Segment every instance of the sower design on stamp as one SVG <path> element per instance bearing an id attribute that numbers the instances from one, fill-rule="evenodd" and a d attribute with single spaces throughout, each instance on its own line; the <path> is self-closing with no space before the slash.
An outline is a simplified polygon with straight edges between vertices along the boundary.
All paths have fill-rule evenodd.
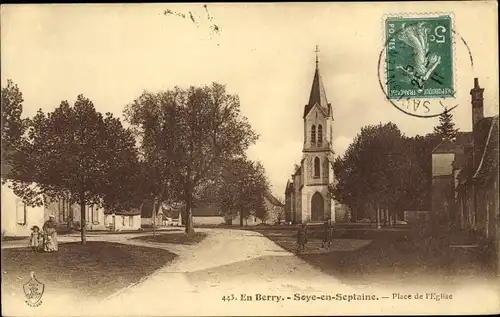
<path id="1" fill-rule="evenodd" d="M 389 99 L 399 99 L 407 97 L 416 98 L 440 98 L 453 97 L 454 93 L 453 50 L 453 34 L 451 16 L 446 15 L 437 17 L 407 18 L 395 17 L 386 19 L 385 28 L 387 41 L 386 54 L 387 91 Z"/>

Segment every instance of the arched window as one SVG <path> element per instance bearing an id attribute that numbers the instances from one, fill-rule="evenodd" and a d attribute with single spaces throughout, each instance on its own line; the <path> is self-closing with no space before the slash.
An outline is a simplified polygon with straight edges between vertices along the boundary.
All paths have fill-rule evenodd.
<path id="1" fill-rule="evenodd" d="M 315 157 L 314 162 L 314 177 L 320 177 L 320 161 L 319 157 Z"/>
<path id="2" fill-rule="evenodd" d="M 316 139 L 316 129 L 315 125 L 312 125 L 311 130 L 311 143 L 314 144 Z"/>
<path id="3" fill-rule="evenodd" d="M 320 125 L 322 124 L 318 125 L 318 145 L 321 145 L 323 140 L 323 136 L 322 125 Z"/>

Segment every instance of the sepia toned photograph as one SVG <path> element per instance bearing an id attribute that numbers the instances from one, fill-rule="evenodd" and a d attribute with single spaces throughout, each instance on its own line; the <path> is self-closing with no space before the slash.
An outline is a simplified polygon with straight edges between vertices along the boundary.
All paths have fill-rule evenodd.
<path id="1" fill-rule="evenodd" d="M 1 302 L 3 316 L 298 316 L 321 315 L 471 315 L 500 313 L 500 245 L 498 5 L 495 1 L 267 3 L 5 4 L 1 4 Z"/>

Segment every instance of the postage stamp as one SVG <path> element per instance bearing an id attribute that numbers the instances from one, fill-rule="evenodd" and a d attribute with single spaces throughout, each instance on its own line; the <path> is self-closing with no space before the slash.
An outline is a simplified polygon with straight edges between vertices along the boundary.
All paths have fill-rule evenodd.
<path id="1" fill-rule="evenodd" d="M 453 38 L 452 19 L 450 15 L 444 15 L 435 17 L 388 17 L 385 22 L 386 48 L 387 89 L 389 99 L 414 98 L 445 98 L 454 96 Z"/>

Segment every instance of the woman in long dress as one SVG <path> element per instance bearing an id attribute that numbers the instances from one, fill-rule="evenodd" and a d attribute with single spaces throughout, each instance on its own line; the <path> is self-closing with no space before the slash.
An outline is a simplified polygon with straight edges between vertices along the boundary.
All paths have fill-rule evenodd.
<path id="1" fill-rule="evenodd" d="M 54 215 L 50 215 L 49 218 L 44 224 L 42 229 L 44 234 L 44 251 L 47 252 L 53 252 L 58 251 L 58 244 L 57 237 L 56 224 Z"/>

